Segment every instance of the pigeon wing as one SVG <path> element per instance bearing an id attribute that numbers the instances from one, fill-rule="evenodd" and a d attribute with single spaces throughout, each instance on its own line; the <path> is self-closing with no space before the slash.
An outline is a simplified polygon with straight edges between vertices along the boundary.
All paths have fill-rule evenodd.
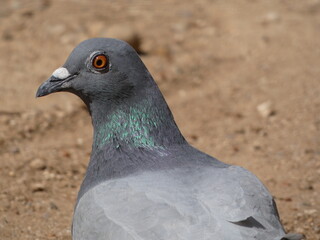
<path id="1" fill-rule="evenodd" d="M 155 172 L 147 172 L 129 177 L 110 180 L 100 184 L 89 191 L 80 199 L 75 212 L 73 228 L 73 236 L 75 240 L 82 239 L 109 240 L 113 239 L 152 240 L 184 240 L 199 239 L 203 240 L 224 239 L 234 235 L 234 239 L 252 239 L 256 236 L 266 237 L 261 234 L 275 233 L 274 228 L 278 229 L 278 233 L 273 238 L 268 234 L 266 239 L 279 239 L 284 234 L 274 208 L 272 197 L 256 177 L 244 169 L 237 167 L 232 167 L 215 169 L 209 167 L 196 169 L 186 168 Z"/>

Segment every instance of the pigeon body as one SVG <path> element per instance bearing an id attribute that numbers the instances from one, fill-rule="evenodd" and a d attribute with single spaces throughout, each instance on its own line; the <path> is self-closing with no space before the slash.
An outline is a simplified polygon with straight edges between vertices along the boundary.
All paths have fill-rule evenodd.
<path id="1" fill-rule="evenodd" d="M 91 115 L 94 133 L 91 157 L 85 177 L 79 192 L 74 214 L 72 229 L 73 240 L 199 240 L 261 239 L 279 240 L 283 239 L 296 240 L 303 239 L 301 234 L 285 234 L 279 218 L 274 200 L 262 183 L 251 173 L 240 167 L 228 165 L 190 146 L 180 132 L 158 87 L 135 51 L 125 42 L 114 39 L 97 38 L 84 41 L 75 48 L 63 66 L 55 71 L 50 78 L 39 87 L 37 96 L 43 96 L 54 92 L 65 91 L 78 95 L 86 104 Z"/>

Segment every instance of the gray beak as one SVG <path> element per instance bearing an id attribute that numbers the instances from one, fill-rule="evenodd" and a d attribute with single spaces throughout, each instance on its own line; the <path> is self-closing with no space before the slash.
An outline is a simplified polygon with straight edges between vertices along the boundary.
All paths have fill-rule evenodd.
<path id="1" fill-rule="evenodd" d="M 69 87 L 70 85 L 69 81 L 77 76 L 77 74 L 75 74 L 71 75 L 67 69 L 63 67 L 60 67 L 54 71 L 51 77 L 47 80 L 41 84 L 37 91 L 36 96 L 36 97 L 40 97 L 45 96 L 52 93 L 62 91 Z"/>

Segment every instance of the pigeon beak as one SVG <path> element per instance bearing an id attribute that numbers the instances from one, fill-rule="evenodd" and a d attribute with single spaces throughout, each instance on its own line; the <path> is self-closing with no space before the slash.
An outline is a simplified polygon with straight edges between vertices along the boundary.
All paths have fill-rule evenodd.
<path id="1" fill-rule="evenodd" d="M 41 97 L 55 92 L 62 91 L 70 86 L 70 85 L 69 81 L 77 76 L 77 74 L 70 74 L 68 70 L 64 67 L 60 67 L 54 71 L 52 75 L 49 79 L 42 83 L 40 87 L 38 89 L 36 95 L 36 97 Z"/>

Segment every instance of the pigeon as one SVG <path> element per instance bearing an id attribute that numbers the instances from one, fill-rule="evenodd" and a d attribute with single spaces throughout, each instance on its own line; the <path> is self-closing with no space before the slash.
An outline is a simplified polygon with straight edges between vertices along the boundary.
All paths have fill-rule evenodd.
<path id="1" fill-rule="evenodd" d="M 300 234 L 286 234 L 280 220 L 274 199 L 266 188 L 255 175 L 241 167 L 226 164 L 206 154 L 191 146 L 182 135 L 164 98 L 153 78 L 134 49 L 124 41 L 108 38 L 93 38 L 81 42 L 71 53 L 64 65 L 53 72 L 52 76 L 39 87 L 35 97 L 40 97 L 56 92 L 70 92 L 80 97 L 86 105 L 92 118 L 93 132 L 92 152 L 85 176 L 79 191 L 74 211 L 72 226 L 72 240 L 245 240 L 298 240 L 304 237 Z"/>

